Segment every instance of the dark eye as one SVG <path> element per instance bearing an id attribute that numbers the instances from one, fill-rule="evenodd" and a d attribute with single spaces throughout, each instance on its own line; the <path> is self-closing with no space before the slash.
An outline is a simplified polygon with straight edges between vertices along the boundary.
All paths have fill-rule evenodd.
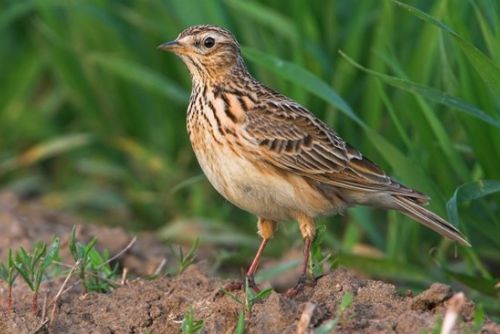
<path id="1" fill-rule="evenodd" d="M 203 43 L 206 48 L 210 48 L 214 46 L 215 42 L 214 38 L 210 37 L 207 37 L 204 41 Z"/>

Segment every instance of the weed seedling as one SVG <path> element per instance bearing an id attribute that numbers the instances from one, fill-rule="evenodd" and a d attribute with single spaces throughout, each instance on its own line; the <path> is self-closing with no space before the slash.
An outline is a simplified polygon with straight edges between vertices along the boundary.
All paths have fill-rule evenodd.
<path id="1" fill-rule="evenodd" d="M 16 269 L 33 293 L 32 302 L 32 310 L 35 314 L 38 309 L 38 294 L 40 285 L 46 270 L 58 257 L 60 245 L 59 238 L 55 237 L 47 249 L 47 244 L 43 242 L 37 242 L 34 247 L 31 253 L 28 253 L 22 246 L 16 254 L 14 264 Z"/>
<path id="2" fill-rule="evenodd" d="M 185 254 L 184 254 L 182 249 L 180 246 L 178 252 L 174 251 L 171 247 L 172 252 L 177 255 L 179 266 L 178 264 L 177 275 L 178 275 L 182 274 L 185 270 L 195 262 L 196 258 L 196 253 L 199 247 L 199 238 L 196 238 L 191 246 L 190 250 Z"/>
<path id="3" fill-rule="evenodd" d="M 86 270 L 89 258 L 89 253 L 94 247 L 97 241 L 95 237 L 90 240 L 86 245 L 80 243 L 76 241 L 76 226 L 73 226 L 69 242 L 69 249 L 72 256 L 75 261 L 80 263 L 78 271 L 79 278 L 84 282 L 86 281 Z"/>
<path id="4" fill-rule="evenodd" d="M 238 321 L 234 334 L 244 334 L 245 328 L 245 316 L 243 311 L 240 311 Z"/>
<path id="5" fill-rule="evenodd" d="M 250 314 L 254 305 L 259 301 L 263 300 L 269 296 L 272 292 L 272 288 L 268 288 L 260 291 L 256 293 L 252 287 L 250 286 L 250 282 L 245 278 L 245 300 L 243 301 L 234 294 L 230 292 L 223 288 L 220 290 L 227 295 L 232 299 L 243 306 L 244 306 L 244 310 Z"/>
<path id="6" fill-rule="evenodd" d="M 317 224 L 317 230 L 316 237 L 315 237 L 311 246 L 311 255 L 309 258 L 308 269 L 308 273 L 315 279 L 316 279 L 324 274 L 323 265 L 331 258 L 331 253 L 323 254 L 322 250 L 322 246 L 325 241 L 326 229 L 326 224 Z"/>
<path id="7" fill-rule="evenodd" d="M 442 331 L 443 322 L 443 318 L 441 316 L 437 316 L 436 321 L 435 319 L 434 327 L 430 330 L 426 333 L 435 334 L 446 333 Z M 424 332 L 425 334 L 425 331 Z"/>
<path id="8" fill-rule="evenodd" d="M 483 306 L 482 304 L 477 304 L 474 311 L 473 326 L 473 332 L 479 332 L 482 327 L 483 326 L 486 319 L 486 317 Z"/>
<path id="9" fill-rule="evenodd" d="M 203 320 L 195 320 L 194 317 L 193 310 L 191 307 L 190 309 L 184 316 L 181 327 L 182 333 L 189 334 L 195 334 L 201 331 L 202 331 L 204 325 Z"/>
<path id="10" fill-rule="evenodd" d="M 117 272 L 117 267 L 111 268 L 109 261 L 109 255 L 107 251 L 99 252 L 95 247 L 97 240 L 94 236 L 86 245 L 77 241 L 76 240 L 76 227 L 73 227 L 69 242 L 69 248 L 74 260 L 79 263 L 78 275 L 84 287 L 87 292 L 108 292 L 118 285 L 113 282 L 117 279 L 116 270 Z"/>
<path id="11" fill-rule="evenodd" d="M 259 301 L 263 300 L 269 296 L 272 292 L 272 288 L 265 289 L 260 291 L 256 293 L 250 284 L 247 278 L 245 281 L 245 300 L 243 301 L 234 294 L 230 292 L 223 288 L 222 287 L 222 291 L 232 299 L 243 306 L 239 314 L 238 322 L 234 334 L 243 334 L 245 331 L 245 313 L 251 314 L 253 306 Z"/>
<path id="12" fill-rule="evenodd" d="M 13 254 L 11 249 L 9 249 L 8 256 L 7 264 L 0 263 L 0 279 L 7 283 L 8 289 L 7 306 L 7 310 L 10 312 L 13 308 L 12 289 L 15 281 L 19 273 L 16 269 Z"/>
<path id="13" fill-rule="evenodd" d="M 326 322 L 316 329 L 315 334 L 326 334 L 334 332 L 337 325 L 345 311 L 349 308 L 353 300 L 353 296 L 351 292 L 346 292 L 343 296 L 339 306 L 338 307 L 335 318 Z"/>
<path id="14" fill-rule="evenodd" d="M 250 283 L 248 279 L 246 277 L 245 282 L 245 307 L 248 312 L 251 313 L 252 311 L 253 306 L 258 302 L 267 298 L 272 292 L 272 288 L 268 288 L 260 291 L 256 293 L 252 287 L 251 288 Z"/>
<path id="15" fill-rule="evenodd" d="M 89 259 L 87 271 L 92 274 L 87 279 L 87 285 L 86 287 L 87 291 L 93 291 L 103 293 L 110 291 L 118 286 L 116 282 L 119 278 L 117 273 L 118 271 L 118 264 L 116 264 L 112 267 L 109 262 L 110 256 L 108 251 L 99 252 L 94 248 L 89 254 Z"/>

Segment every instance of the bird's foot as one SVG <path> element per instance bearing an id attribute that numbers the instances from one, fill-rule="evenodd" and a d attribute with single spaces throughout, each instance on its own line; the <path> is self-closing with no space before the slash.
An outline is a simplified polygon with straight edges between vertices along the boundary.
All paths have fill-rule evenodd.
<path id="1" fill-rule="evenodd" d="M 255 282 L 254 277 L 252 276 L 246 276 L 244 280 L 240 280 L 234 281 L 229 282 L 219 289 L 214 297 L 218 297 L 222 296 L 225 292 L 231 292 L 241 290 L 245 290 L 247 287 L 253 290 L 254 292 L 259 293 L 261 290 Z"/>
<path id="2" fill-rule="evenodd" d="M 310 282 L 308 282 L 307 277 L 306 275 L 301 275 L 295 287 L 289 289 L 285 292 L 285 296 L 289 298 L 291 298 L 296 297 L 299 293 L 303 291 L 304 287 L 307 285 L 314 285 L 316 281 Z"/>
<path id="3" fill-rule="evenodd" d="M 254 292 L 258 293 L 262 291 L 261 290 L 256 283 L 254 277 L 252 276 L 246 276 L 245 279 L 245 288 L 248 287 L 254 290 Z"/>

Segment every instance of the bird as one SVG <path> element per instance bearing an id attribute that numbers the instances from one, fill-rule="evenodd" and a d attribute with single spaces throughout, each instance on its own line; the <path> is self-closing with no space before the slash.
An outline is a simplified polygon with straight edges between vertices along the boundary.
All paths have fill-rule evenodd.
<path id="1" fill-rule="evenodd" d="M 280 222 L 293 220 L 297 221 L 304 241 L 304 256 L 299 280 L 294 291 L 300 291 L 306 279 L 311 243 L 316 235 L 315 222 L 316 217 L 340 214 L 351 206 L 362 205 L 398 211 L 442 235 L 463 245 L 470 246 L 464 235 L 453 225 L 424 207 L 429 201 L 429 197 L 394 180 L 373 162 L 365 157 L 311 112 L 294 100 L 273 90 L 258 81 L 249 73 L 241 52 L 239 43 L 229 30 L 215 25 L 195 25 L 187 28 L 180 33 L 175 40 L 158 45 L 159 49 L 173 53 L 179 57 L 187 67 L 192 79 L 192 89 L 187 110 L 187 131 L 193 150 L 201 168 L 211 184 L 224 198 L 236 206 L 258 217 L 257 223 L 258 233 L 262 239 L 255 256 L 246 272 L 246 279 L 255 287 L 254 277 L 262 254 Z"/>

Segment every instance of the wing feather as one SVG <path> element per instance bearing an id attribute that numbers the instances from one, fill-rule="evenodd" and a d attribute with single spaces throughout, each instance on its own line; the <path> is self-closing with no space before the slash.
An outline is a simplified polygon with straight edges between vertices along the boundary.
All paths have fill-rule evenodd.
<path id="1" fill-rule="evenodd" d="M 275 102 L 271 103 L 261 102 L 248 111 L 244 131 L 245 137 L 259 148 L 254 150 L 259 158 L 279 168 L 302 175 L 323 183 L 358 191 L 387 191 L 396 194 L 404 194 L 417 199 L 426 200 L 425 196 L 392 180 L 374 163 L 363 157 L 361 153 L 348 144 L 325 124 L 300 105 L 294 102 L 285 100 L 279 104 Z"/>

